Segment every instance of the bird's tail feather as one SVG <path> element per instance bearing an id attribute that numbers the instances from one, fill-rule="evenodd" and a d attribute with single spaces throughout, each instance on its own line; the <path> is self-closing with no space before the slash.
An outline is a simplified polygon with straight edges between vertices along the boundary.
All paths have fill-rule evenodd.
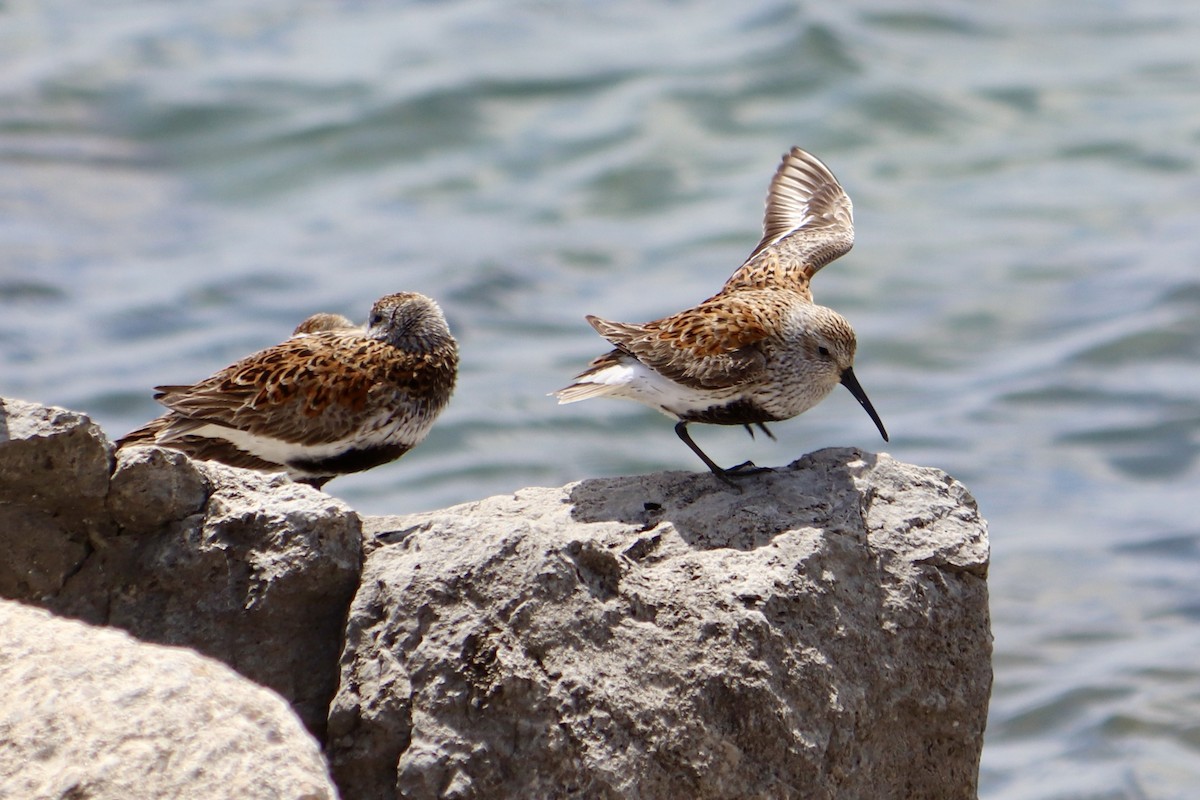
<path id="1" fill-rule="evenodd" d="M 551 393 L 558 398 L 558 404 L 566 404 L 610 394 L 619 387 L 611 384 L 584 382 L 578 382 Z"/>
<path id="2" fill-rule="evenodd" d="M 620 391 L 630 380 L 632 373 L 627 357 L 616 349 L 593 360 L 585 371 L 575 377 L 575 383 L 551 393 L 558 398 L 560 405 L 612 394 Z"/>

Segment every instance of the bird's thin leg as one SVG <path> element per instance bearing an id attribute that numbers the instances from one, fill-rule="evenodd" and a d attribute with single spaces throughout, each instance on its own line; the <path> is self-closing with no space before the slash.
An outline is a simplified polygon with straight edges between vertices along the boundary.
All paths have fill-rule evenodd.
<path id="1" fill-rule="evenodd" d="M 750 424 L 744 424 L 743 426 L 752 439 L 755 439 L 755 432 L 753 428 L 752 428 Z"/>
<path id="2" fill-rule="evenodd" d="M 681 421 L 675 425 L 675 431 L 680 439 L 699 457 L 720 480 L 732 486 L 736 486 L 733 482 L 727 475 L 725 470 L 720 467 L 700 449 L 692 439 L 687 430 L 687 422 Z"/>
<path id="3" fill-rule="evenodd" d="M 758 428 L 764 432 L 772 441 L 776 441 L 776 437 L 766 426 L 762 421 L 757 423 Z"/>
<path id="4" fill-rule="evenodd" d="M 680 439 L 705 463 L 717 478 L 728 485 L 739 488 L 733 481 L 733 477 L 743 477 L 769 471 L 771 469 L 756 467 L 750 460 L 727 470 L 720 467 L 700 449 L 692 439 L 687 430 L 687 422 L 681 421 L 675 425 L 675 430 Z"/>

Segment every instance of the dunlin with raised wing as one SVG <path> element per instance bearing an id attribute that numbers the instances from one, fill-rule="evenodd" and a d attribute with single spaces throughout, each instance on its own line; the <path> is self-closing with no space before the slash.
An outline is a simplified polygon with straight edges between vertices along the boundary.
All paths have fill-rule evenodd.
<path id="1" fill-rule="evenodd" d="M 731 276 L 718 294 L 687 310 L 645 324 L 617 323 L 590 316 L 586 320 L 616 348 L 597 358 L 570 385 L 554 393 L 562 404 L 602 396 L 636 400 L 677 420 L 676 435 L 723 481 L 732 484 L 732 478 L 763 471 L 748 462 L 729 469 L 722 469 L 697 446 L 686 429 L 690 422 L 745 426 L 753 437 L 755 425 L 770 436 L 766 423 L 789 419 L 815 406 L 840 382 L 862 404 L 886 442 L 887 431 L 853 372 L 857 338 L 851 325 L 835 311 L 813 303 L 809 283 L 822 267 L 849 251 L 855 241 L 851 201 L 831 171 L 818 159 L 798 147 L 786 154 L 772 181 L 766 202 L 763 237 L 743 265 Z"/>

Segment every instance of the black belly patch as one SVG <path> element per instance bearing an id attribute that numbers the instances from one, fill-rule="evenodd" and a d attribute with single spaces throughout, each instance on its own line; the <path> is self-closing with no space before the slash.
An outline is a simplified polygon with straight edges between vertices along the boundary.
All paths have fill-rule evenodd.
<path id="1" fill-rule="evenodd" d="M 778 421 L 777 418 L 765 412 L 751 401 L 742 399 L 729 404 L 717 406 L 712 406 L 706 409 L 692 411 L 680 417 L 684 421 L 723 425 L 743 425 Z"/>
<path id="2" fill-rule="evenodd" d="M 335 456 L 319 459 L 293 459 L 288 462 L 288 466 L 296 470 L 316 475 L 325 475 L 332 476 L 366 470 L 392 461 L 400 457 L 411 448 L 407 445 L 398 443 L 365 448 L 348 450 Z"/>

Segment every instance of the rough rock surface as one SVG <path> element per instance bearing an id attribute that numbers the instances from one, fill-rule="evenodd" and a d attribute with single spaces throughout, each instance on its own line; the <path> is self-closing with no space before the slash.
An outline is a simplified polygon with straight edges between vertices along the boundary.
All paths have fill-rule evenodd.
<path id="1" fill-rule="evenodd" d="M 106 436 L 85 415 L 0 398 L 0 594 L 166 644 L 188 645 L 284 695 L 310 730 L 322 737 L 345 798 L 974 798 L 990 683 L 986 526 L 961 484 L 939 472 L 852 450 L 825 450 L 744 483 L 740 494 L 699 472 L 586 481 L 559 489 L 530 489 L 437 512 L 363 520 L 338 500 L 283 478 L 193 460 L 159 447 L 114 451 Z M 141 649 L 118 634 L 51 619 L 27 608 L 0 618 L 0 797 L 206 796 L 153 783 L 141 793 L 119 782 L 151 762 L 208 781 L 210 760 L 239 765 L 257 780 L 283 750 L 308 766 L 313 746 L 208 680 L 213 669 L 202 660 L 154 657 L 139 667 Z M 127 730 L 121 714 L 88 714 L 107 703 L 129 705 L 147 720 Z M 62 629 L 114 657 L 55 649 Z M 261 796 L 330 797 L 328 784 Z M 259 797 L 230 778 L 214 796 Z M 145 676 L 144 688 L 110 682 L 123 669 Z M 267 750 L 237 762 L 235 750 L 267 739 Z M 7 621 L 27 613 L 42 637 Z M 15 761 L 44 759 L 16 776 Z M 225 743 L 202 734 L 222 729 Z"/>
<path id="2" fill-rule="evenodd" d="M 745 481 L 742 494 L 726 490 L 708 474 L 678 473 L 582 482 L 559 489 L 531 489 L 431 513 L 365 520 L 369 554 L 349 622 L 341 683 L 330 714 L 328 749 L 338 783 L 348 798 L 935 798 L 974 798 L 991 680 L 986 527 L 966 489 L 943 473 L 848 449 L 818 451 L 782 471 Z"/>
<path id="3" fill-rule="evenodd" d="M 0 596 L 43 602 L 52 599 L 85 558 L 92 541 L 111 530 L 105 507 L 114 450 L 100 429 L 83 414 L 0 397 L 0 551 L 9 557 L 0 558 Z"/>
<path id="4" fill-rule="evenodd" d="M 251 679 L 274 689 L 290 701 L 312 732 L 323 734 L 329 700 L 333 696 L 347 610 L 358 581 L 362 558 L 361 521 L 349 507 L 325 494 L 286 479 L 208 462 L 193 462 L 177 452 L 152 447 L 123 449 L 114 457 L 111 444 L 85 415 L 4 399 L 0 403 L 0 548 L 9 557 L 0 559 L 0 596 L 29 602 L 97 624 L 115 625 L 147 641 L 188 646 L 224 662 Z"/>
<path id="5" fill-rule="evenodd" d="M 336 793 L 316 742 L 280 697 L 246 680 L 223 665 L 186 650 L 141 643 L 116 630 L 96 628 L 9 601 L 0 601 L 0 798 L 87 798 L 91 800 L 136 800 L 141 798 L 334 800 Z"/>

